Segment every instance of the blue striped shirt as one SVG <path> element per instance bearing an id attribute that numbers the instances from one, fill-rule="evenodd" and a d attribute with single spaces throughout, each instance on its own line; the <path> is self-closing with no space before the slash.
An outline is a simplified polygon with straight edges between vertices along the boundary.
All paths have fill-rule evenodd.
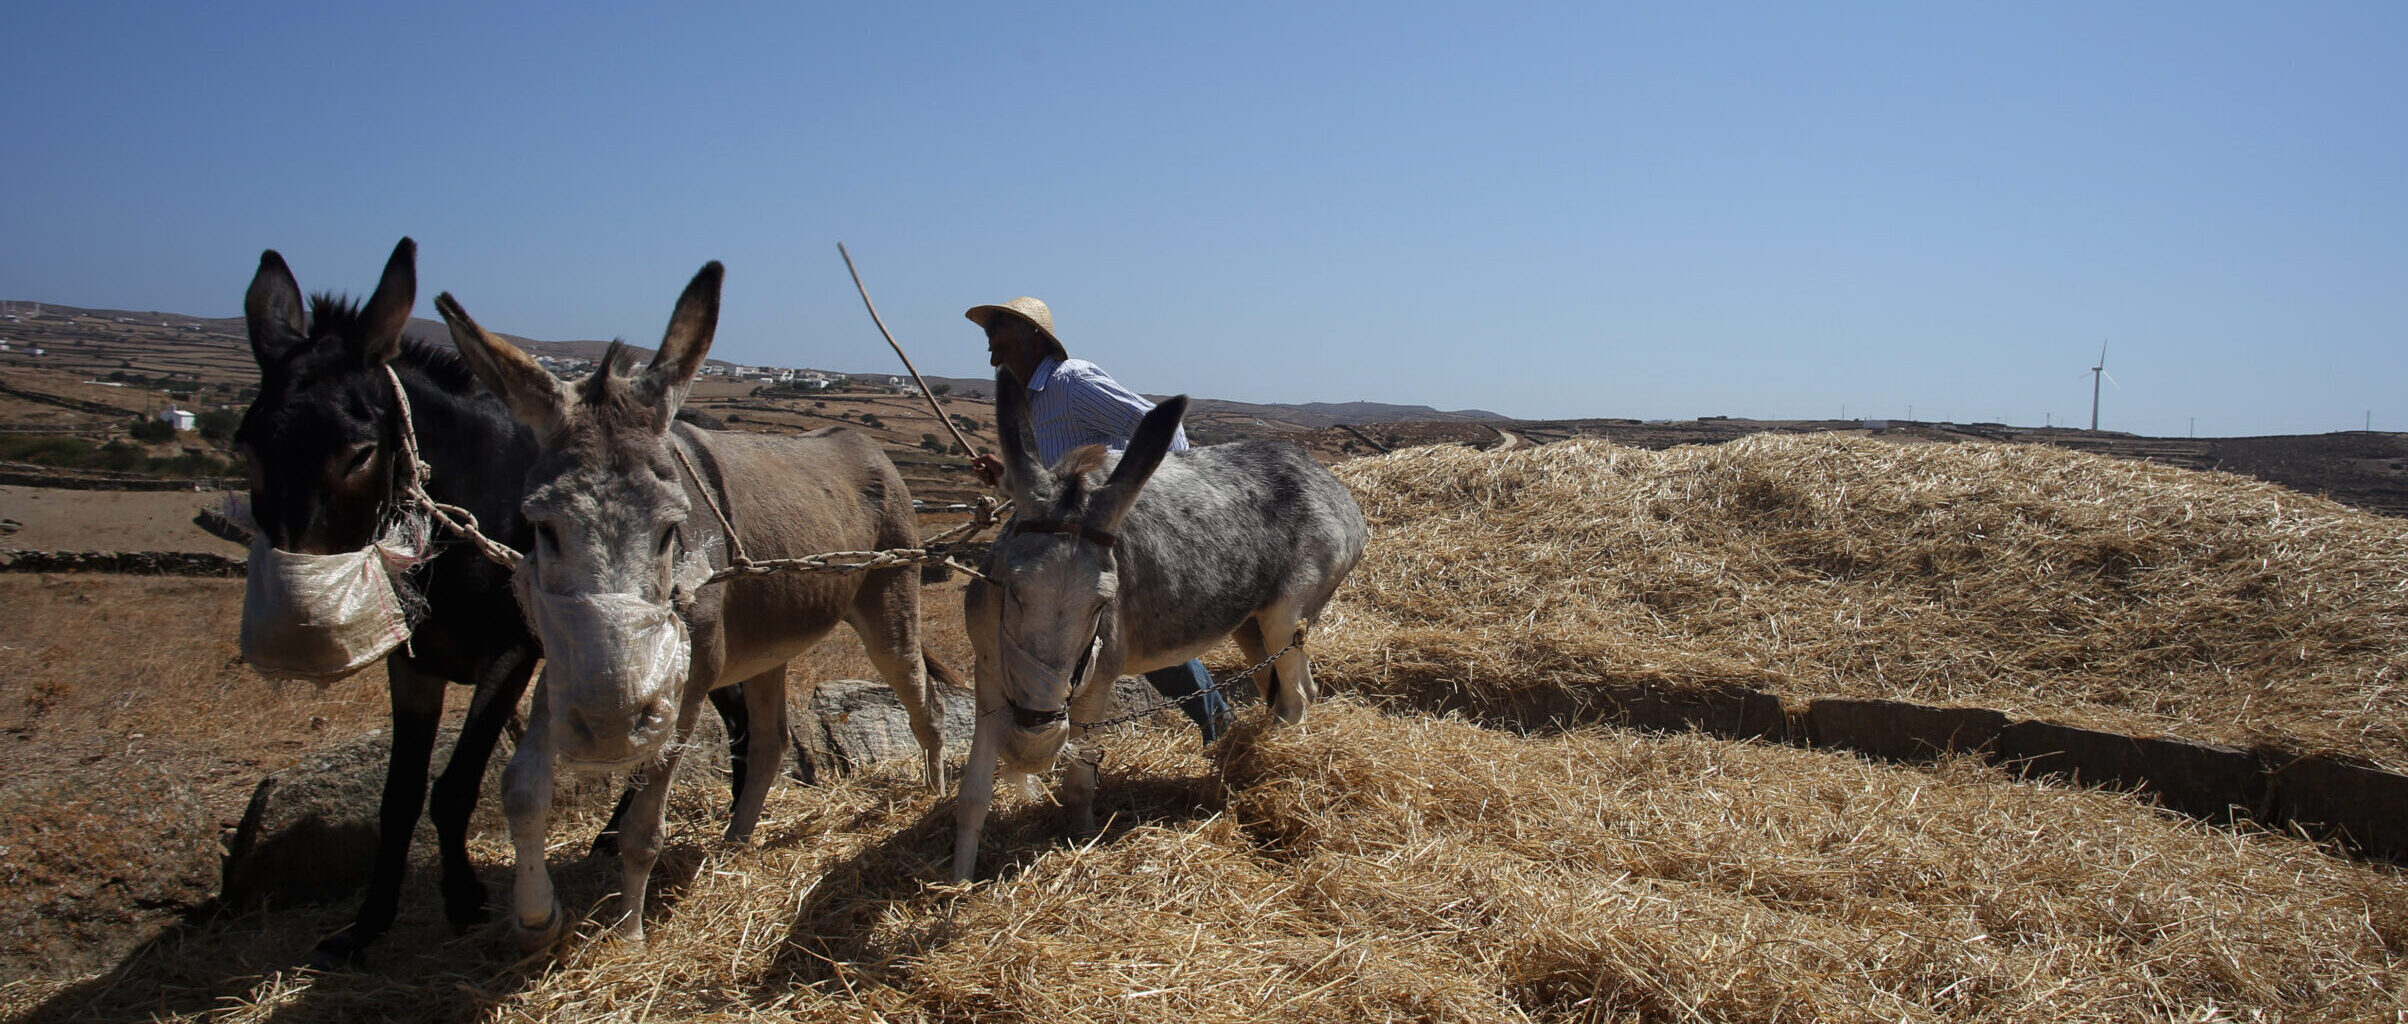
<path id="1" fill-rule="evenodd" d="M 1144 414 L 1156 407 L 1151 402 L 1121 386 L 1094 363 L 1077 359 L 1061 360 L 1048 356 L 1033 372 L 1027 386 L 1030 412 L 1040 460 L 1050 466 L 1081 445 L 1100 444 L 1113 451 L 1124 450 Z M 1184 450 L 1189 447 L 1183 427 L 1174 432 L 1170 450 Z"/>

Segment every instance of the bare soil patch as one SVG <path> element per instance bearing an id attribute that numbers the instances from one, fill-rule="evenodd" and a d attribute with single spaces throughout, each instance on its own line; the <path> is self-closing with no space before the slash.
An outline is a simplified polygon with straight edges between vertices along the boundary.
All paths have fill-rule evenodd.
<path id="1" fill-rule="evenodd" d="M 244 548 L 209 533 L 194 524 L 194 515 L 204 508 L 216 508 L 223 500 L 222 492 L 168 491 L 116 491 L 31 487 L 0 485 L 0 516 L 20 525 L 0 538 L 0 547 L 28 550 L 118 551 L 195 551 L 240 556 Z"/>
<path id="2" fill-rule="evenodd" d="M 104 968 L 207 906 L 217 893 L 220 833 L 237 825 L 256 782 L 312 753 L 383 728 L 390 713 L 381 663 L 326 689 L 264 680 L 240 662 L 236 644 L 242 581 L 78 575 L 0 574 L 0 737 L 0 899 L 0 986 L 35 978 L 69 978 Z M 959 579 L 924 589 L 929 649 L 968 678 L 971 652 L 960 624 Z M 857 640 L 841 628 L 795 666 L 794 681 L 878 677 Z M 405 913 L 441 918 L 424 863 L 405 892 Z M 331 932 L 352 908 L 347 897 L 307 917 Z M 494 813 L 480 817 L 504 843 L 484 851 L 482 863 L 507 863 L 507 844 Z M 454 688 L 448 718 L 464 713 L 468 690 Z M 703 813 L 724 814 L 723 798 L 697 797 Z M 724 793 L 715 780 L 693 784 L 710 795 Z"/>
<path id="3" fill-rule="evenodd" d="M 255 782 L 315 745 L 378 728 L 387 713 L 380 666 L 326 691 L 266 683 L 239 662 L 235 649 L 241 581 L 7 574 L 0 579 L 0 745 L 0 844 L 11 851 L 0 859 L 0 982 L 95 970 L 155 935 L 215 894 L 217 831 L 235 825 Z"/>

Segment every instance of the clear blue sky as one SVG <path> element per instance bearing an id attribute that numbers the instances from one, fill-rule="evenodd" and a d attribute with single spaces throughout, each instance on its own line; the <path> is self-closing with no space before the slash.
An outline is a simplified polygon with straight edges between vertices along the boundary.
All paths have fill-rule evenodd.
<path id="1" fill-rule="evenodd" d="M 1032 293 L 1053 303 L 1066 344 L 1138 390 L 1259 401 L 1378 400 L 1540 417 L 1869 416 L 2086 422 L 2092 359 L 2110 341 L 2104 427 L 2150 434 L 2249 434 L 2408 426 L 2408 3 L 1592 4 L 1474 10 L 1471 5 L 583 5 L 137 4 L 94 2 L 17 9 L 0 78 L 0 296 L 231 316 L 261 248 L 281 249 L 308 288 L 365 291 L 399 235 L 421 243 L 421 316 L 448 289 L 488 326 L 538 338 L 656 341 L 679 287 L 707 259 L 730 267 L 718 356 L 762 363 L 870 370 L 893 368 L 833 249 L 847 241 L 889 321 L 927 373 L 989 373 L 965 306 Z"/>

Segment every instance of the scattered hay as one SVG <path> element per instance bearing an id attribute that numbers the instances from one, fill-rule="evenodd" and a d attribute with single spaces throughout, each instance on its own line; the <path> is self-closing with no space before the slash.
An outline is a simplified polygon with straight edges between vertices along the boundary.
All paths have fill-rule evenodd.
<path id="1" fill-rule="evenodd" d="M 773 795 L 762 847 L 732 850 L 708 838 L 708 799 L 681 788 L 680 829 L 663 870 L 667 909 L 648 948 L 581 938 L 554 963 L 517 964 L 495 935 L 432 941 L 406 925 L 373 973 L 237 980 L 214 1001 L 124 991 L 85 1008 L 97 1017 L 218 1015 L 224 1019 L 1100 1021 L 2081 1021 L 2379 1018 L 2407 1011 L 2408 884 L 2390 870 L 2330 857 L 2297 840 L 2213 829 L 2108 793 L 2021 784 L 1970 758 L 1918 769 L 1781 746 L 1594 729 L 1531 739 L 1422 715 L 1386 715 L 1341 697 L 1300 727 L 1265 732 L 1256 713 L 1205 762 L 1185 729 L 1145 730 L 1115 738 L 1103 795 L 1114 823 L 1091 844 L 1049 843 L 1052 807 L 1004 806 L 989 843 L 1006 867 L 968 890 L 942 885 L 950 805 L 915 792 L 907 767 Z M 163 956 L 184 969 L 251 960 L 226 937 Z M 567 894 L 601 905 L 606 864 L 569 868 Z"/>
<path id="2" fill-rule="evenodd" d="M 1577 697 L 1604 684 L 1747 685 L 1793 699 L 1843 695 L 1994 708 L 2015 715 L 2128 732 L 2341 753 L 2397 771 L 2408 768 L 2408 546 L 2398 522 L 2245 478 L 2019 444 L 1906 445 L 1832 435 L 1758 435 L 1724 445 L 1649 451 L 1584 440 L 1496 454 L 1432 447 L 1338 466 L 1373 524 L 1374 543 L 1314 637 L 1317 674 L 1363 693 L 1481 711 L 1535 688 Z"/>
<path id="3" fill-rule="evenodd" d="M 1512 1011 L 1539 1019 L 1954 1020 L 2196 1019 L 2218 1004 L 2319 1018 L 2398 1009 L 2404 889 L 2396 875 L 2323 858 L 2299 843 L 2236 835 L 2144 811 L 2111 794 L 2008 786 L 1995 770 L 1965 758 L 1922 773 L 1781 747 L 1605 731 L 1530 740 L 1415 716 L 1379 719 L 1333 708 L 1321 721 L 1232 751 L 1233 807 L 1334 915 L 1376 932 L 1453 934 L 1455 947 L 1484 954 Z"/>

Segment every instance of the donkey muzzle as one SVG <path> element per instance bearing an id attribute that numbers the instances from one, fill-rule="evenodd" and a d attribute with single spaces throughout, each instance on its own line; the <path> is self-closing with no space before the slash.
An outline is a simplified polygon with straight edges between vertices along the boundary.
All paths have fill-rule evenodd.
<path id="1" fill-rule="evenodd" d="M 1007 697 L 1006 702 L 1012 713 L 1014 724 L 1021 729 L 1033 731 L 1046 728 L 1067 720 L 1069 711 L 1066 706 L 1042 710 L 1028 708 L 1012 701 Z"/>
<path id="2" fill-rule="evenodd" d="M 322 685 L 348 677 L 407 640 L 413 627 L 390 570 L 411 561 L 378 545 L 333 555 L 312 555 L 275 549 L 263 533 L 255 535 L 246 571 L 245 593 L 239 639 L 242 658 L 266 676 L 312 680 Z"/>
<path id="3" fill-rule="evenodd" d="M 691 647 L 684 619 L 671 607 L 628 594 L 563 595 L 529 588 L 521 600 L 545 649 L 545 667 L 537 684 L 544 688 L 553 719 L 552 738 L 561 761 L 590 769 L 618 769 L 656 758 L 675 731 L 678 705 L 690 665 Z"/>
<path id="4" fill-rule="evenodd" d="M 1067 671 L 1031 653 L 1007 636 L 1000 645 L 1004 654 L 1006 671 L 1005 702 L 1012 712 L 1014 725 L 1027 732 L 1047 729 L 1068 720 L 1068 706 L 1085 685 L 1087 675 L 1102 651 L 1103 639 L 1098 633 L 1083 650 L 1077 660 Z"/>

